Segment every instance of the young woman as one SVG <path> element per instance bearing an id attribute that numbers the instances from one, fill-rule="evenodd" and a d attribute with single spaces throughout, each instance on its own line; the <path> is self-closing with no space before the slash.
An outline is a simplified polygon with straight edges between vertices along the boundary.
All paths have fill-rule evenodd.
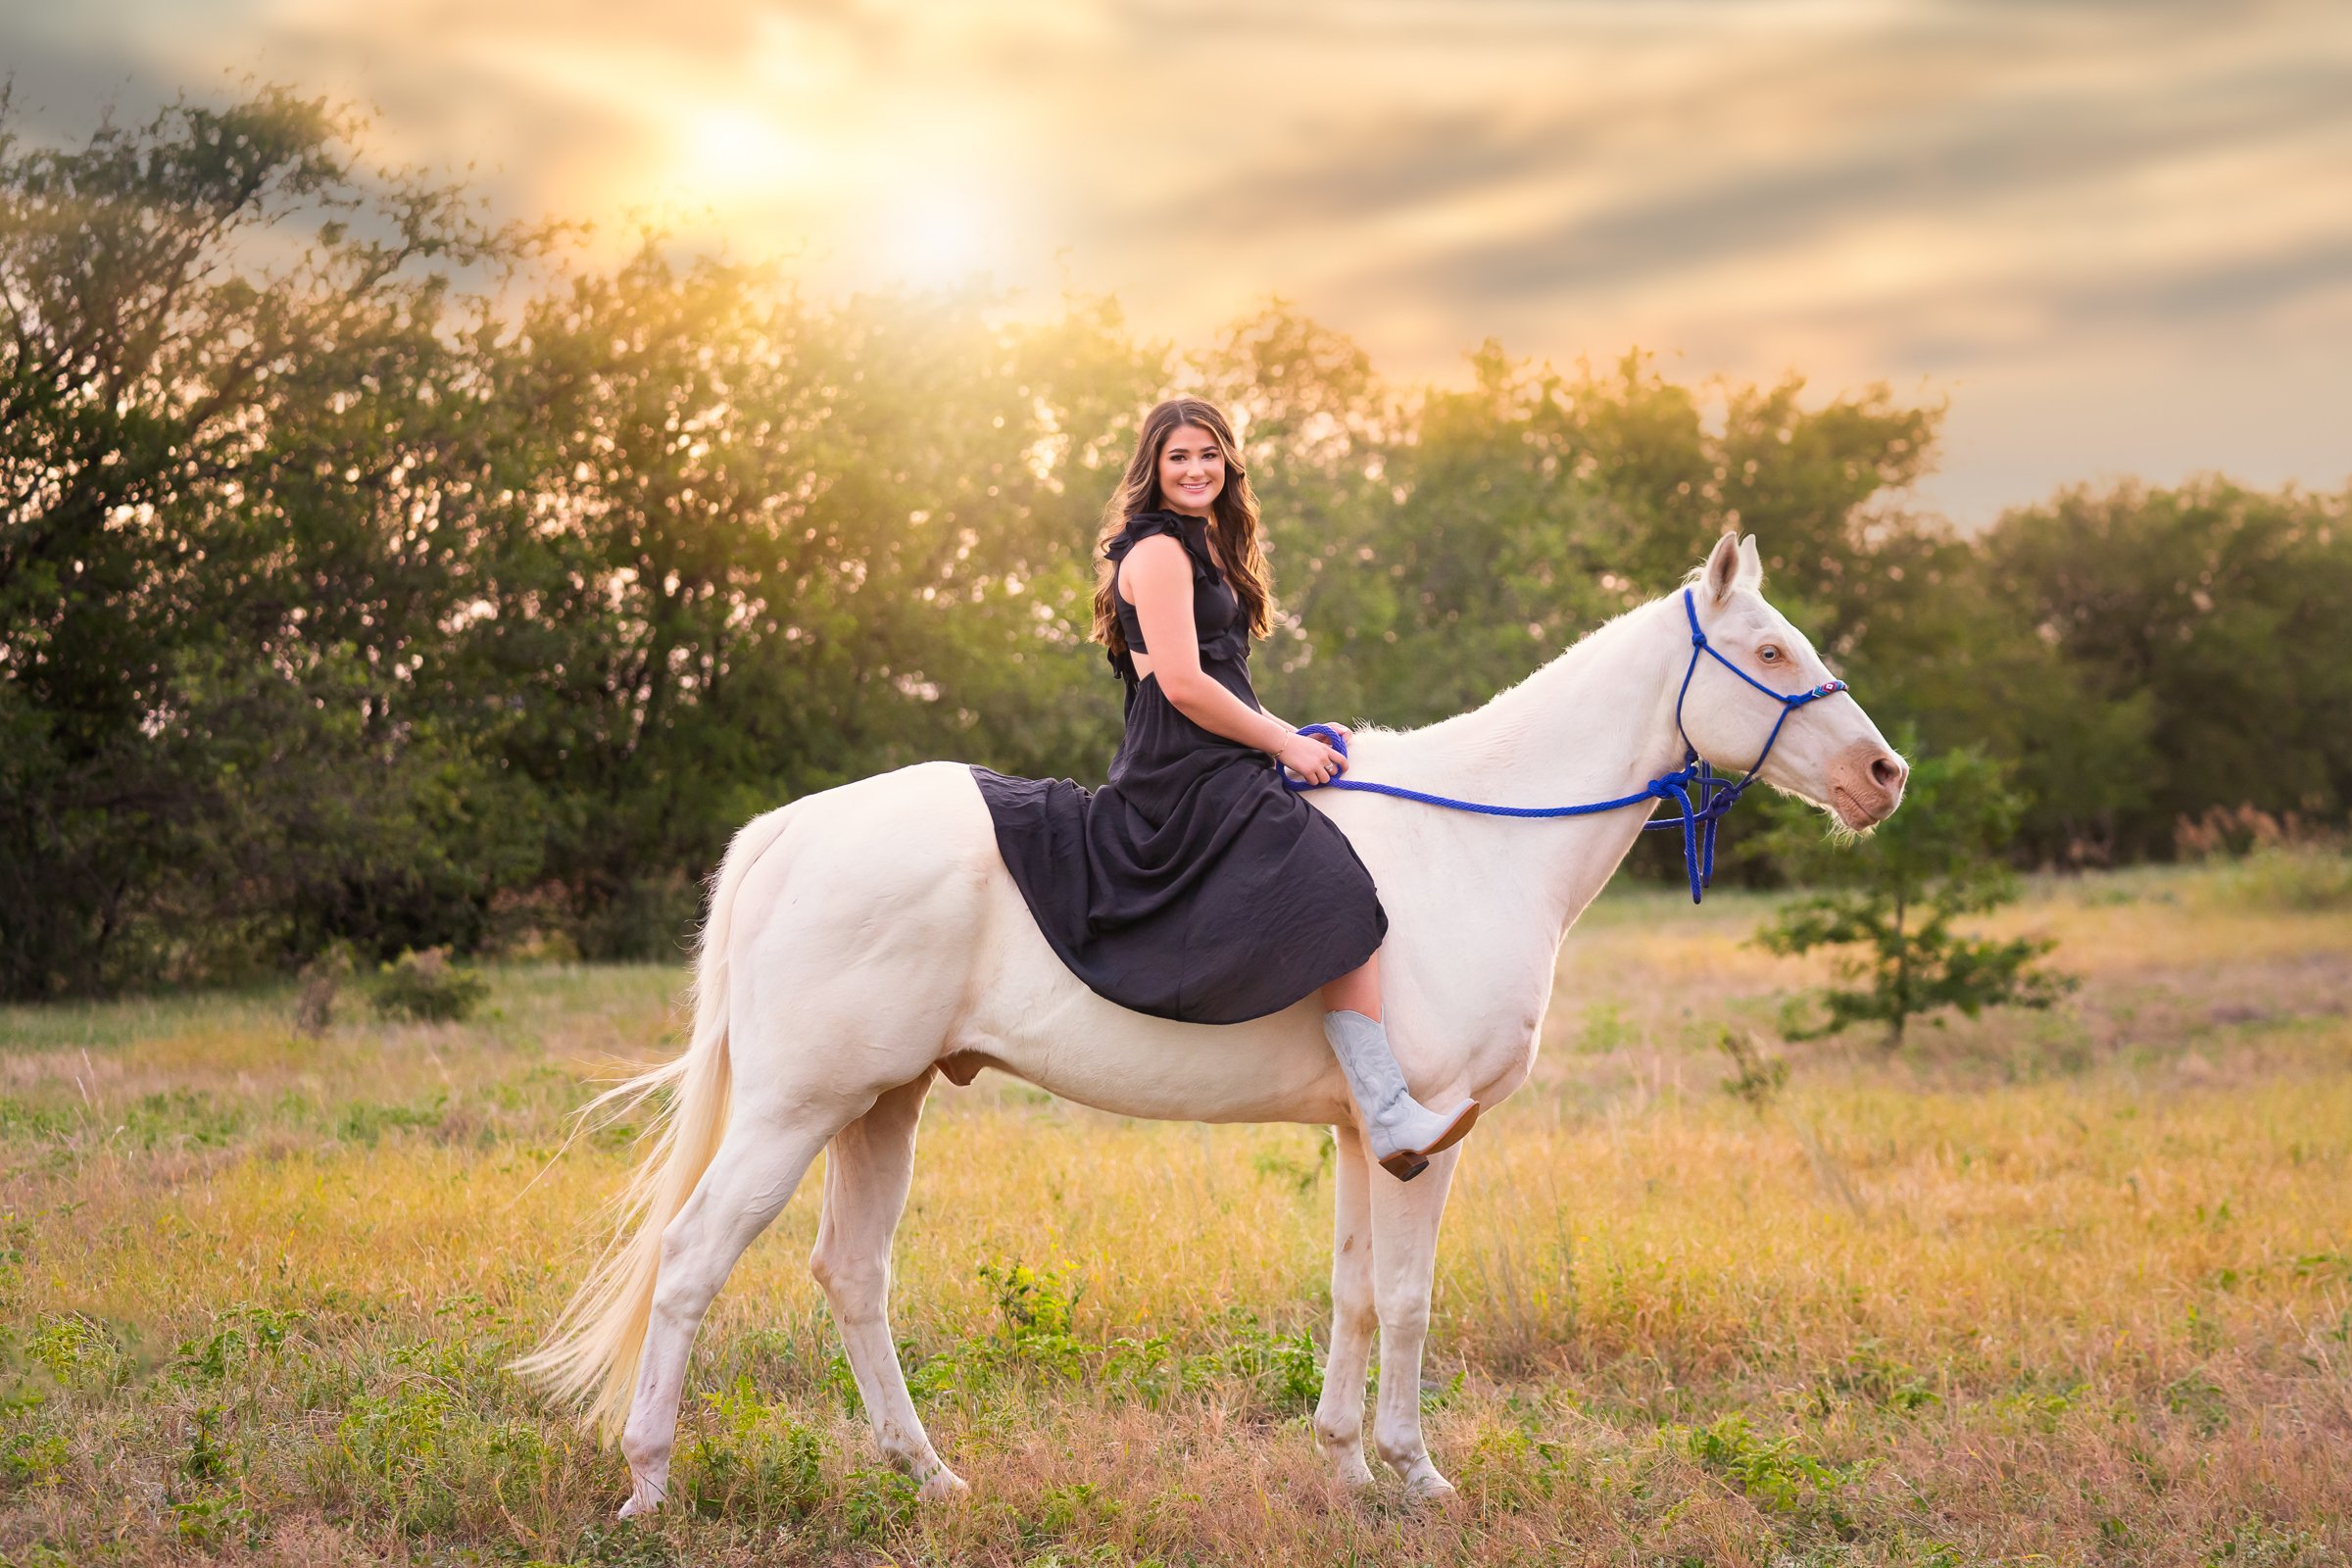
<path id="1" fill-rule="evenodd" d="M 1263 710 L 1247 672 L 1250 638 L 1269 632 L 1274 615 L 1254 496 L 1228 420 L 1203 400 L 1178 397 L 1153 407 L 1100 531 L 1094 634 L 1125 684 L 1125 735 L 1101 790 L 974 768 L 1005 862 L 1054 950 L 1093 991 L 1140 1012 L 1200 1023 L 1235 1023 L 1277 1011 L 1320 990 L 1326 1031 L 1382 1166 L 1406 1181 L 1469 1130 L 1480 1108 L 1473 1099 L 1436 1111 L 1412 1098 L 1383 1029 L 1377 951 L 1389 925 L 1373 881 L 1342 830 L 1283 783 L 1278 764 L 1320 784 L 1347 766 L 1341 753 Z"/>

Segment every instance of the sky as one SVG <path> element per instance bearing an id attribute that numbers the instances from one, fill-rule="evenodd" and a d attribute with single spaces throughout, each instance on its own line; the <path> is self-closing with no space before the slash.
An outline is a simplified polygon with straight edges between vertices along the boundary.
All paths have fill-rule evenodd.
<path id="1" fill-rule="evenodd" d="M 247 74 L 373 107 L 370 143 L 391 160 L 464 169 L 506 216 L 593 218 L 615 248 L 648 219 L 742 258 L 786 257 L 814 293 L 983 277 L 1048 308 L 1068 288 L 1115 295 L 1138 330 L 1191 348 L 1276 294 L 1361 343 L 1394 381 L 1461 385 L 1480 341 L 1563 368 L 1645 348 L 1675 379 L 1805 377 L 1815 399 L 1884 381 L 1900 397 L 1949 401 L 1941 461 L 1920 500 L 1971 527 L 2068 482 L 2223 472 L 2248 483 L 2337 490 L 2352 482 L 2352 5 L 2106 0 L 1200 0 L 756 3 L 734 0 L 0 0 L 0 57 L 20 131 L 77 141 L 109 102 L 130 119 L 176 93 L 225 99 Z"/>

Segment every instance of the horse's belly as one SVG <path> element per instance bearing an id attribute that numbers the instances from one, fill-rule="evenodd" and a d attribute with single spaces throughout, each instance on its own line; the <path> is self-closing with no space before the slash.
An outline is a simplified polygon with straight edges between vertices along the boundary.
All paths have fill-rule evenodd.
<path id="1" fill-rule="evenodd" d="M 1115 1028 L 1076 1039 L 1011 1038 L 960 1050 L 947 1060 L 951 1069 L 962 1065 L 995 1067 L 1063 1099 L 1106 1112 L 1140 1118 L 1214 1122 L 1333 1122 L 1346 1116 L 1344 1090 L 1325 1049 L 1319 1061 L 1261 1039 L 1250 1045 L 1190 1037 L 1162 1038 L 1154 1031 Z M 1249 1026 L 1174 1025 L 1177 1029 L 1233 1034 Z"/>

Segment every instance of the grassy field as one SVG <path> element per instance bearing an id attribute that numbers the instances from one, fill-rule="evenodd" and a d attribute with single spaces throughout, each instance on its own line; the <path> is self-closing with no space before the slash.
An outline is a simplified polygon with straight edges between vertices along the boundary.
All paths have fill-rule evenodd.
<path id="1" fill-rule="evenodd" d="M 1779 1002 L 1822 973 L 1743 945 L 1766 905 L 1630 890 L 1603 901 L 1566 947 L 1537 1081 L 1475 1132 L 1446 1228 L 1425 1394 L 1433 1450 L 1463 1495 L 1434 1512 L 1332 1494 L 1306 1425 L 1325 1330 L 1331 1179 L 1319 1131 L 1133 1123 L 1067 1106 L 999 1077 L 934 1092 L 900 1250 L 894 1319 L 933 1437 L 975 1491 L 965 1504 L 921 1509 L 872 1451 L 806 1257 L 816 1219 L 814 1175 L 724 1291 L 698 1348 L 671 1510 L 651 1526 L 613 1524 L 623 1465 L 502 1371 L 566 1297 L 599 1242 L 594 1216 L 634 1156 L 624 1127 L 557 1150 L 595 1074 L 672 1048 L 681 968 L 507 967 L 485 1013 L 466 1025 L 381 1025 L 353 1004 L 322 1040 L 293 1037 L 290 993 L 0 1011 L 1 1558 L 10 1564 L 175 1562 L 1875 1562 L 2328 1563 L 2352 1549 L 2352 912 L 2294 911 L 2209 871 L 2040 883 L 2003 924 L 2053 933 L 2082 988 L 2058 1010 L 1926 1028 L 1894 1058 L 1864 1038 L 1793 1049 L 1768 1042 Z M 1789 1079 L 1756 1104 L 1723 1092 L 1722 1024 L 1761 1031 Z"/>

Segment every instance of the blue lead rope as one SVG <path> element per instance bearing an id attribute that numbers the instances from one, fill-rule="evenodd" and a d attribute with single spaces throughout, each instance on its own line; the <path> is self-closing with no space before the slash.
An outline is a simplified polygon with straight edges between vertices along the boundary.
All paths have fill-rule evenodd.
<path id="1" fill-rule="evenodd" d="M 1686 743 L 1685 765 L 1648 781 L 1640 792 L 1601 802 L 1558 807 L 1507 807 L 1469 802 L 1398 786 L 1339 775 L 1321 784 L 1308 783 L 1280 768 L 1285 786 L 1294 791 L 1327 788 L 1365 791 L 1474 813 L 1520 818 L 1553 818 L 1591 815 L 1663 801 L 1677 808 L 1677 818 L 1644 823 L 1643 832 L 1681 828 L 1686 871 L 1693 903 L 1700 903 L 1712 877 L 1719 825 L 1760 772 L 1790 713 L 1812 702 L 1849 690 L 1844 680 L 1831 680 L 1795 696 L 1777 692 L 1740 668 L 1709 643 L 1698 623 L 1691 590 L 1683 593 L 1692 651 L 1677 699 L 1675 722 Z M 1699 757 L 1683 726 L 1683 706 L 1702 654 L 1713 658 L 1740 678 L 1783 706 L 1756 762 L 1738 780 L 1720 777 Z M 1297 733 L 1320 735 L 1345 757 L 1348 753 L 1346 737 L 1326 724 L 1302 725 Z"/>

